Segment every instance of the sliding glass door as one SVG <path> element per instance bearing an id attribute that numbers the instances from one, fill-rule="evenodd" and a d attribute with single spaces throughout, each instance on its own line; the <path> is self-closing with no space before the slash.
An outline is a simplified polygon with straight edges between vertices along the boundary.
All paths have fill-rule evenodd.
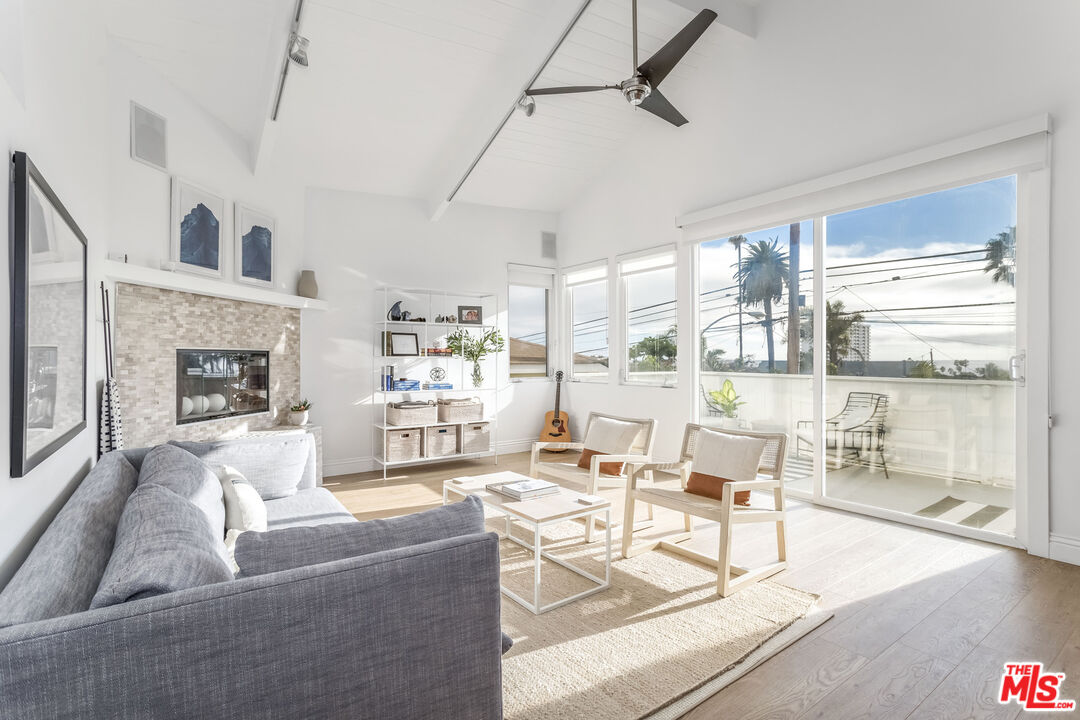
<path id="1" fill-rule="evenodd" d="M 966 533 L 1016 534 L 1018 394 L 1023 392 L 1023 354 L 1018 348 L 1017 242 L 1017 177 L 1009 176 L 704 242 L 699 249 L 699 369 L 698 418 L 704 425 L 787 432 L 790 440 L 785 476 L 790 493 L 828 504 Z"/>
<path id="2" fill-rule="evenodd" d="M 1010 176 L 825 217 L 825 461 L 824 496 L 1007 535 L 1015 534 L 1017 318 L 1016 265 L 1016 177 Z"/>

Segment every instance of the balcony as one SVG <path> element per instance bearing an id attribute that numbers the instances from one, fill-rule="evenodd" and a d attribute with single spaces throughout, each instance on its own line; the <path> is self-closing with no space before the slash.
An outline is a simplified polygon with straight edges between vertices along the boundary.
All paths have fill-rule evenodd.
<path id="1" fill-rule="evenodd" d="M 873 392 L 889 396 L 883 447 L 889 478 L 885 477 L 879 454 L 829 449 L 826 461 L 826 496 L 1012 535 L 1015 529 L 1014 496 L 1016 458 L 1015 447 L 1015 387 L 1007 381 L 828 376 L 826 386 L 826 418 L 835 415 L 843 407 L 849 392 Z M 806 442 L 798 443 L 798 421 L 813 419 L 811 377 L 802 375 L 702 372 L 703 391 L 719 390 L 725 379 L 730 379 L 744 404 L 739 409 L 739 422 L 749 429 L 787 432 L 791 440 L 785 474 L 790 489 L 812 491 L 812 449 Z M 702 405 L 701 423 L 719 425 L 723 419 Z"/>

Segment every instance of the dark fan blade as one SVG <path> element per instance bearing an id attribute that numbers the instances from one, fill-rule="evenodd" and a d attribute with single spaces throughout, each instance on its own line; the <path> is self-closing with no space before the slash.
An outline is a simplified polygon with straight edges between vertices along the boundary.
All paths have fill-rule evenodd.
<path id="1" fill-rule="evenodd" d="M 617 89 L 618 86 L 611 85 L 607 86 L 576 86 L 549 88 L 537 88 L 527 90 L 525 94 L 529 96 L 551 95 L 560 94 L 581 93 L 599 91 L 610 89 Z"/>
<path id="2" fill-rule="evenodd" d="M 687 123 L 688 121 L 662 94 L 659 90 L 654 88 L 649 95 L 638 107 L 645 110 L 678 127 Z"/>
<path id="3" fill-rule="evenodd" d="M 702 11 L 681 30 L 658 51 L 638 68 L 638 72 L 646 78 L 654 90 L 675 67 L 717 17 L 714 11 L 706 9 Z"/>

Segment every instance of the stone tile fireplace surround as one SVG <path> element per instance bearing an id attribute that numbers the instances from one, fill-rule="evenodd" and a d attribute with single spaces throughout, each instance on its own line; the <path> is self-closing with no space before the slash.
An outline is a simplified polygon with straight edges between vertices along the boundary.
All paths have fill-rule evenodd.
<path id="1" fill-rule="evenodd" d="M 171 439 L 200 440 L 240 435 L 249 432 L 270 429 L 285 421 L 289 405 L 300 398 L 300 310 L 118 282 L 116 286 L 114 345 L 115 349 L 115 371 L 119 389 L 126 447 L 132 448 L 157 444 Z M 204 348 L 270 351 L 271 412 L 181 425 L 176 423 L 176 350 L 183 348 Z"/>

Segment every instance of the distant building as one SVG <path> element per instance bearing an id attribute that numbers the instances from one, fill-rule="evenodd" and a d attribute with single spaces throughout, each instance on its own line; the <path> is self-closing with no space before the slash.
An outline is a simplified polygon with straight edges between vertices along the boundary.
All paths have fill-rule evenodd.
<path id="1" fill-rule="evenodd" d="M 846 363 L 854 363 L 869 362 L 871 358 L 870 326 L 865 323 L 856 323 L 849 328 L 849 351 L 840 359 Z"/>

